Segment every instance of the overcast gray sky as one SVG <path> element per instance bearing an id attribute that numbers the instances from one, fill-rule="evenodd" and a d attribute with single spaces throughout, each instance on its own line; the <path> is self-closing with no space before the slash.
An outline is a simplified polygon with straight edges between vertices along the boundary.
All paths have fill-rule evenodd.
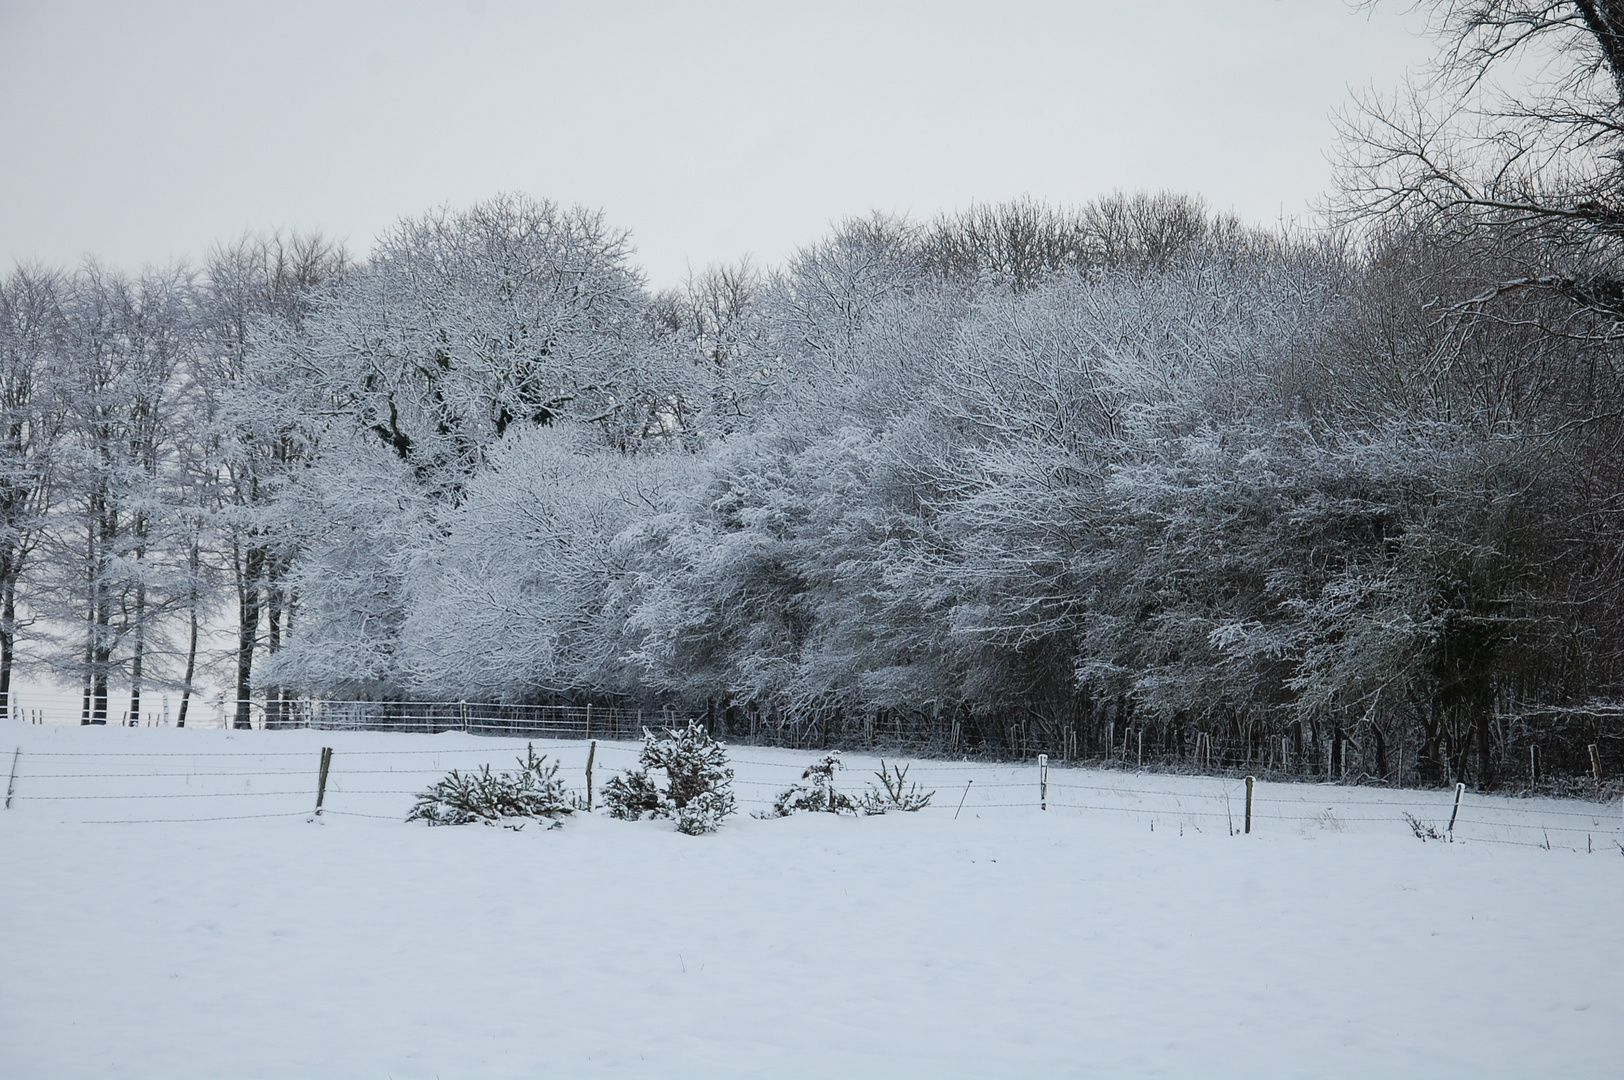
<path id="1" fill-rule="evenodd" d="M 917 215 L 1027 194 L 1056 203 L 1079 203 L 1117 188 L 1190 191 L 1254 221 L 1304 215 L 1330 181 L 1331 114 L 1356 86 L 1390 89 L 1429 53 L 1416 17 L 1398 3 L 1355 14 L 1340 0 L 1201 0 L 1111 3 L 520 3 L 497 0 L 445 3 L 88 3 L 0 0 L 0 268 L 31 258 L 64 265 L 92 253 L 121 266 L 201 256 L 212 242 L 255 228 L 322 229 L 364 254 L 374 236 L 400 216 L 516 190 L 601 208 L 632 233 L 653 284 L 674 284 L 691 267 L 750 254 L 768 265 L 823 234 L 832 220 L 876 208 Z"/>

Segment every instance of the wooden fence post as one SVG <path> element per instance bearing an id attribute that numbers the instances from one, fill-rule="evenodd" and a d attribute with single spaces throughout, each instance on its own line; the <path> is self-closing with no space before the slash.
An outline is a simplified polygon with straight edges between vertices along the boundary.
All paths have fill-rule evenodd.
<path id="1" fill-rule="evenodd" d="M 973 783 L 973 779 L 967 781 L 965 790 L 961 797 L 961 801 L 955 812 L 954 819 L 956 821 L 967 797 L 968 791 Z"/>
<path id="2" fill-rule="evenodd" d="M 1249 835 L 1252 830 L 1253 808 L 1253 801 L 1255 780 L 1254 776 L 1248 775 L 1245 779 L 1246 796 L 1245 807 L 1244 832 Z"/>
<path id="3" fill-rule="evenodd" d="M 1047 796 L 1048 754 L 1039 754 L 1038 759 L 1040 778 L 1040 810 L 1047 811 Z"/>
<path id="4" fill-rule="evenodd" d="M 1595 780 L 1600 783 L 1602 779 L 1602 772 L 1598 744 L 1589 744 L 1588 750 L 1592 765 L 1593 775 Z"/>
<path id="5" fill-rule="evenodd" d="M 315 814 L 321 816 L 325 792 L 333 750 L 329 747 L 323 747 L 321 753 Z"/>
<path id="6" fill-rule="evenodd" d="M 1530 768 L 1531 786 L 1537 786 L 1541 777 L 1539 749 L 1537 745 L 1530 745 Z"/>
<path id="7" fill-rule="evenodd" d="M 586 812 L 591 814 L 593 806 L 593 766 L 595 757 L 596 741 L 590 741 L 589 754 L 586 765 Z"/>
<path id="8" fill-rule="evenodd" d="M 1460 806 L 1465 784 L 1459 781 L 1456 785 L 1453 807 L 1447 830 L 1449 842 L 1453 842 L 1453 831 Z"/>
<path id="9" fill-rule="evenodd" d="M 17 769 L 18 761 L 20 757 L 20 746 L 15 749 L 6 792 L 5 809 L 9 810 L 12 800 Z"/>

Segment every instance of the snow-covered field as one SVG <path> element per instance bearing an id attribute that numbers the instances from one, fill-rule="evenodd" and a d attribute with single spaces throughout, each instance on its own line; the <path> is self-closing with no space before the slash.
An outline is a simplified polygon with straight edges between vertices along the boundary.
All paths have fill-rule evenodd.
<path id="1" fill-rule="evenodd" d="M 1037 768 L 920 761 L 909 777 L 938 792 L 926 812 L 873 818 L 734 819 L 712 837 L 679 836 L 670 824 L 577 817 L 558 829 L 428 828 L 399 821 L 415 792 L 450 766 L 508 765 L 520 744 L 453 735 L 63 728 L 2 724 L 0 750 L 22 749 L 13 807 L 0 813 L 0 1077 L 118 1077 L 869 1076 L 1615 1077 L 1624 1058 L 1624 873 L 1618 804 L 1465 797 L 1454 844 L 1416 841 L 1402 813 L 1446 826 L 1447 793 L 1259 784 L 1255 833 L 1241 836 L 1242 785 L 1229 780 L 1051 768 L 1050 810 L 1038 809 Z M 759 809 L 812 755 L 738 746 L 733 752 L 744 809 Z M 318 749 L 335 748 L 325 816 L 311 821 Z M 635 760 L 633 745 L 599 745 L 596 782 Z M 537 743 L 581 783 L 585 745 Z M 853 756 L 842 784 L 860 789 L 874 763 Z"/>

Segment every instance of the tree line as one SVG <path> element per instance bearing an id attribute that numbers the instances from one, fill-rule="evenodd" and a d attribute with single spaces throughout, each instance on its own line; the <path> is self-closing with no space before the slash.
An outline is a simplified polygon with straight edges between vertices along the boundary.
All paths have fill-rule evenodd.
<path id="1" fill-rule="evenodd" d="M 1136 750 L 1173 758 L 1207 746 L 1216 761 L 1496 784 L 1538 743 L 1550 768 L 1583 771 L 1590 742 L 1618 757 L 1624 424 L 1620 345 L 1619 67 L 1606 5 L 1483 3 L 1436 6 L 1442 60 L 1406 102 L 1368 100 L 1347 115 L 1336 230 L 1257 229 L 1180 195 L 1115 195 L 1075 209 L 1022 200 L 916 222 L 880 213 L 843 222 L 778 267 L 715 266 L 666 291 L 647 289 L 628 237 L 596 212 L 516 195 L 402 220 L 362 262 L 313 236 L 252 236 L 219 248 L 196 270 L 16 269 L 0 285 L 0 701 L 19 662 L 81 686 L 87 723 L 162 685 L 188 698 L 206 671 L 232 684 L 242 726 L 256 697 L 272 717 L 292 694 L 528 702 L 613 699 L 707 714 L 715 728 L 806 745 L 883 737 L 991 752 Z M 1533 46 L 1550 51 L 1550 77 L 1513 97 L 1485 97 L 1485 71 Z"/>

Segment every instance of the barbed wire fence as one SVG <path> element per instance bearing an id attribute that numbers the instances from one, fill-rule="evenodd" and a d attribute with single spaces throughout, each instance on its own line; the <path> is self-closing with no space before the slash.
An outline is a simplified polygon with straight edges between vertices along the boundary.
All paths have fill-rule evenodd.
<path id="1" fill-rule="evenodd" d="M 1585 852 L 1624 851 L 1624 801 L 1522 798 L 1433 789 L 1381 789 L 1323 784 L 1247 783 L 1245 778 L 1118 772 L 1053 766 L 1042 756 L 1034 763 L 906 761 L 908 779 L 936 793 L 925 814 L 1040 813 L 1132 820 L 1149 828 L 1245 833 L 1380 831 L 1431 839 Z M 5 809 L 32 804 L 68 812 L 77 824 L 160 824 L 303 817 L 332 816 L 402 821 L 420 793 L 450 769 L 502 768 L 505 757 L 523 755 L 528 742 L 473 746 L 337 750 L 324 776 L 313 750 L 73 751 L 15 749 L 11 756 Z M 743 812 L 767 813 L 778 794 L 798 782 L 813 757 L 778 761 L 745 746 L 731 756 L 736 798 Z M 548 740 L 538 748 L 575 773 L 583 791 L 589 748 L 598 763 L 598 788 L 613 771 L 635 766 L 640 746 L 605 734 L 605 738 Z M 858 765 L 840 774 L 844 788 L 855 794 L 875 778 Z M 486 715 L 455 731 L 505 722 Z M 618 733 L 625 717 L 604 724 Z M 332 730 L 369 730 L 350 723 Z"/>

